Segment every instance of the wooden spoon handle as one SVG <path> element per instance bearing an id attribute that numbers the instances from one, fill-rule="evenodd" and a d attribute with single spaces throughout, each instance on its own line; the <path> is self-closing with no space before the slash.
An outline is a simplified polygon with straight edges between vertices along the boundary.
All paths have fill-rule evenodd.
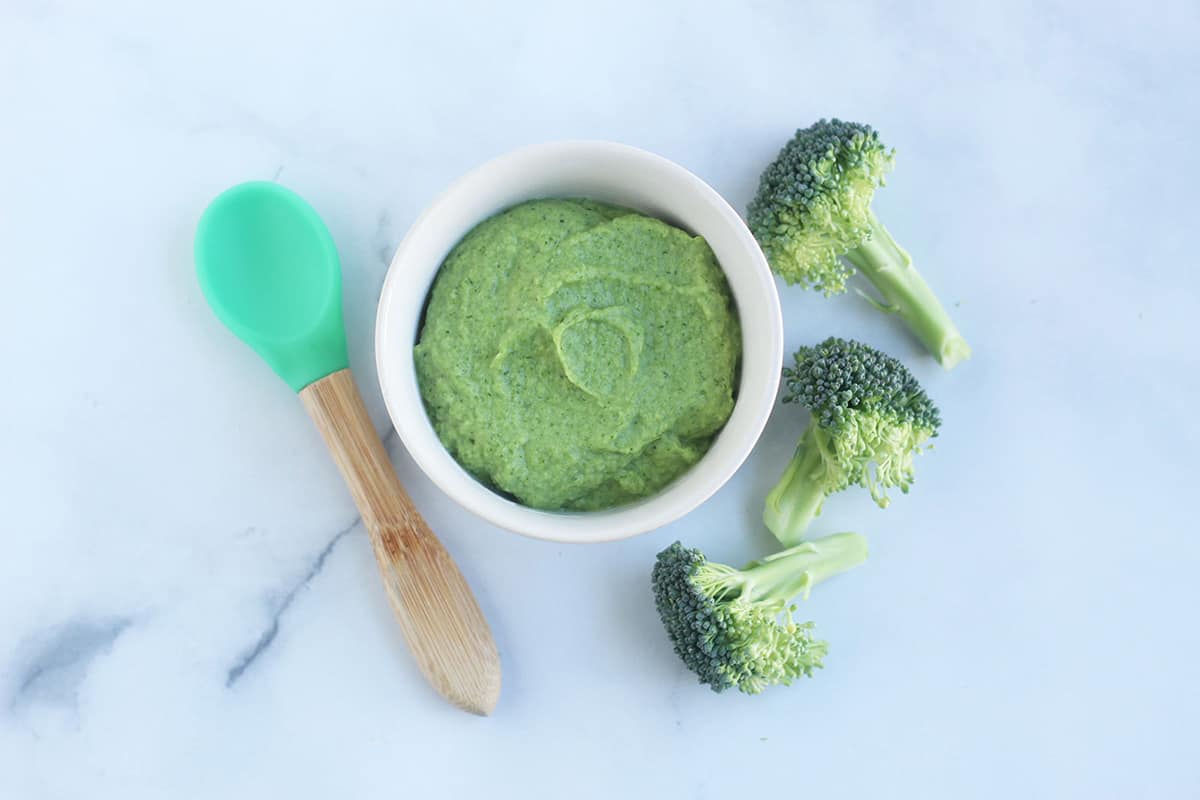
<path id="1" fill-rule="evenodd" d="M 422 518 L 397 477 L 369 417 L 349 369 L 341 370 L 310 384 L 298 393 L 342 472 L 369 534 L 393 611 L 419 667 L 436 690 L 459 707 L 480 715 L 489 715 L 497 702 L 500 686 L 500 662 L 491 632 L 468 586 L 450 556 Z"/>

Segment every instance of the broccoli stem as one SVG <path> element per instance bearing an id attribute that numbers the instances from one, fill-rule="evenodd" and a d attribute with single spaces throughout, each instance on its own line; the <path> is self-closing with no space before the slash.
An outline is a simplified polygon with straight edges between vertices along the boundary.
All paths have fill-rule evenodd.
<path id="1" fill-rule="evenodd" d="M 825 496 L 821 482 L 815 479 L 824 465 L 819 444 L 816 440 L 818 424 L 813 420 L 802 436 L 791 460 L 780 479 L 766 497 L 763 519 L 767 527 L 783 545 L 790 547 L 802 541 L 805 532 L 812 521 L 820 512 Z"/>
<path id="2" fill-rule="evenodd" d="M 868 210 L 871 234 L 863 244 L 847 253 L 847 259 L 870 280 L 884 298 L 884 302 L 875 304 L 883 310 L 898 314 L 943 367 L 949 369 L 971 356 L 971 349 L 933 292 L 912 264 L 912 258 L 893 238 L 872 210 Z"/>
<path id="3" fill-rule="evenodd" d="M 819 583 L 835 575 L 848 570 L 864 562 L 868 555 L 866 538 L 856 533 L 839 533 L 816 540 L 805 542 L 749 564 L 741 572 L 743 583 L 741 596 L 752 602 L 785 602 L 799 595 L 806 599 L 811 589 Z"/>

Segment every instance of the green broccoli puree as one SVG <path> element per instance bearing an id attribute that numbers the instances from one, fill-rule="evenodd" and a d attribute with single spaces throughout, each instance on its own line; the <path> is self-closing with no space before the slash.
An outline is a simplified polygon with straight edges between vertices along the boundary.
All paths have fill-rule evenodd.
<path id="1" fill-rule="evenodd" d="M 725 277 L 705 239 L 627 209 L 579 199 L 547 199 L 523 203 L 480 223 L 449 253 L 434 283 L 414 357 L 421 392 L 436 433 L 455 458 L 478 479 L 536 509 L 604 510 L 655 493 L 698 461 L 731 414 L 740 350 L 740 330 Z"/>

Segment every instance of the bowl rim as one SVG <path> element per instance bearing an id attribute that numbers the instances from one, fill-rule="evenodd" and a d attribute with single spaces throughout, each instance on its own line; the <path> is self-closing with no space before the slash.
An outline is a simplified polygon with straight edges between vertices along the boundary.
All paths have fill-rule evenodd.
<path id="1" fill-rule="evenodd" d="M 499 155 L 466 172 L 442 191 L 412 223 L 390 261 L 377 306 L 375 345 L 377 376 L 391 422 L 417 466 L 456 503 L 494 525 L 531 538 L 567 543 L 595 543 L 625 539 L 651 531 L 684 517 L 716 493 L 741 467 L 760 437 L 776 401 L 783 355 L 782 315 L 776 284 L 762 251 L 740 215 L 717 191 L 684 167 L 657 154 L 629 145 L 603 140 L 571 139 L 530 145 Z M 522 168 L 569 158 L 620 158 L 644 169 L 667 173 L 685 185 L 728 226 L 744 256 L 756 295 L 754 313 L 765 325 L 770 340 L 747 343 L 745 324 L 738 396 L 729 420 L 700 461 L 659 492 L 628 505 L 595 512 L 545 511 L 524 506 L 503 496 L 476 480 L 459 464 L 440 441 L 425 410 L 410 353 L 421 311 L 403 348 L 395 335 L 399 311 L 415 280 L 423 285 L 418 309 L 422 309 L 446 253 L 415 278 L 404 264 L 423 236 L 433 236 L 434 223 L 478 187 L 508 176 L 529 174 Z M 720 466 L 701 473 L 698 468 L 714 455 L 720 439 L 737 418 L 740 445 L 725 454 Z M 756 367 L 770 366 L 747 393 L 747 352 L 753 352 Z M 740 319 L 746 319 L 733 278 L 721 258 L 717 259 L 730 285 Z M 456 233 L 452 247 L 485 215 Z M 514 204 L 523 201 L 510 189 Z M 407 363 L 409 375 L 400 374 Z"/>

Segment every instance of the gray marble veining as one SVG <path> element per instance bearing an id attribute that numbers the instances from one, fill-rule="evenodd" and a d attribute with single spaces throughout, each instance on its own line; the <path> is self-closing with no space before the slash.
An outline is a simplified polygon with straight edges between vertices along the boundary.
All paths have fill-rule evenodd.
<path id="1" fill-rule="evenodd" d="M 299 592 L 309 586 L 322 570 L 327 560 L 341 540 L 358 527 L 362 519 L 356 518 L 352 523 L 336 532 L 329 541 L 321 550 L 304 573 L 282 596 L 270 600 L 271 610 L 269 623 L 252 646 L 248 648 L 228 669 L 225 681 L 226 688 L 232 688 L 274 641 L 279 632 L 281 619 L 291 606 Z"/>
<path id="2" fill-rule="evenodd" d="M 11 712 L 18 713 L 32 705 L 48 705 L 61 706 L 76 710 L 79 686 L 86 679 L 88 670 L 94 660 L 109 652 L 119 638 L 134 622 L 133 617 L 121 616 L 97 617 L 82 616 L 45 629 L 22 650 L 30 651 L 16 659 L 9 669 L 16 678 L 16 685 L 11 695 L 9 706 Z"/>

